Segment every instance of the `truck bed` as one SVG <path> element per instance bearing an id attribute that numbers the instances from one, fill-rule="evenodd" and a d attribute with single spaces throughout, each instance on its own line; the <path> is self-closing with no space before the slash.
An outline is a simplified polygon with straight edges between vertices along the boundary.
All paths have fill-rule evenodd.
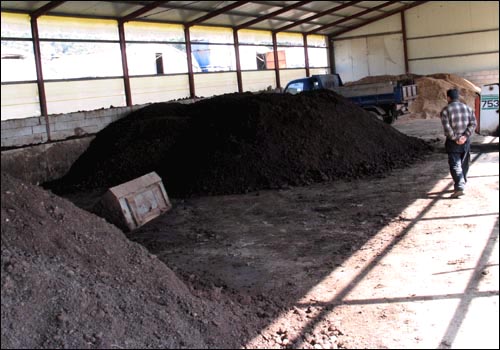
<path id="1" fill-rule="evenodd" d="M 404 102 L 417 98 L 417 85 L 411 85 L 399 86 L 391 82 L 381 82 L 379 83 L 375 83 L 347 86 L 333 87 L 332 90 L 343 96 L 363 105 L 369 104 L 405 103 Z"/>
<path id="2" fill-rule="evenodd" d="M 383 82 L 381 83 L 374 83 L 358 85 L 347 86 L 333 87 L 332 90 L 340 94 L 345 97 L 353 97 L 362 96 L 375 95 L 394 94 L 394 85 L 390 82 Z"/>

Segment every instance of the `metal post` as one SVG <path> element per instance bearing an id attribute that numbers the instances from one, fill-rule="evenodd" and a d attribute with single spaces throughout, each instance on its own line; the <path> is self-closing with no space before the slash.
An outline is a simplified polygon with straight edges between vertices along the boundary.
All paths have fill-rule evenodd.
<path id="1" fill-rule="evenodd" d="M 277 89 L 281 89 L 280 79 L 279 64 L 278 54 L 277 47 L 277 36 L 276 32 L 272 32 L 273 47 L 274 61 L 275 67 L 276 87 Z"/>
<path id="2" fill-rule="evenodd" d="M 235 50 L 236 68 L 237 79 L 238 87 L 238 92 L 242 93 L 243 91 L 242 78 L 241 65 L 240 61 L 239 42 L 238 33 L 237 29 L 233 29 L 234 45 Z"/>
<path id="3" fill-rule="evenodd" d="M 402 31 L 403 47 L 404 57 L 405 69 L 405 73 L 408 74 L 409 72 L 408 49 L 407 51 L 407 37 L 405 19 L 405 11 L 401 11 L 401 23 Z"/>
<path id="4" fill-rule="evenodd" d="M 334 50 L 333 47 L 334 47 L 333 42 L 333 38 L 329 36 L 328 35 L 327 46 L 327 52 L 330 69 L 330 73 L 336 73 L 335 60 Z"/>
<path id="5" fill-rule="evenodd" d="M 185 34 L 186 50 L 188 69 L 189 88 L 190 90 L 190 98 L 194 98 L 196 97 L 194 80 L 194 76 L 192 64 L 192 55 L 191 44 L 189 26 L 185 26 L 184 31 Z"/>
<path id="6" fill-rule="evenodd" d="M 119 35 L 119 39 L 121 52 L 121 56 L 123 72 L 124 87 L 125 89 L 126 105 L 131 108 L 132 105 L 132 100 L 130 82 L 130 78 L 128 72 L 128 68 L 126 50 L 125 37 L 124 24 L 123 20 L 118 22 Z"/>
<path id="7" fill-rule="evenodd" d="M 310 75 L 310 71 L 308 53 L 308 47 L 307 34 L 303 33 L 303 42 L 304 48 L 305 62 L 306 76 L 309 77 Z"/>
<path id="8" fill-rule="evenodd" d="M 35 64 L 37 77 L 37 83 L 39 95 L 39 99 L 41 114 L 45 119 L 46 123 L 46 127 L 47 137 L 48 141 L 51 141 L 51 135 L 48 115 L 47 104 L 44 82 L 41 59 L 41 54 L 39 36 L 36 16 L 32 16 L 30 21 L 31 23 L 31 27 L 33 43 L 34 51 Z"/>

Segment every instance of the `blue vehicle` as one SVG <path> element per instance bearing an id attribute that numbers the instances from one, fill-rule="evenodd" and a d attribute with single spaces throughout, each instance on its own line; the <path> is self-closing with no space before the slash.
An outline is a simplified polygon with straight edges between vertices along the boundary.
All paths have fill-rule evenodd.
<path id="1" fill-rule="evenodd" d="M 349 99 L 356 104 L 375 115 L 389 124 L 393 123 L 399 115 L 406 113 L 409 105 L 413 100 L 417 98 L 417 87 L 411 80 L 391 81 L 372 83 L 368 83 L 345 86 L 338 74 L 323 74 L 294 80 L 288 83 L 284 91 L 287 93 L 295 94 L 304 91 L 311 91 L 323 89 L 329 89 Z"/>

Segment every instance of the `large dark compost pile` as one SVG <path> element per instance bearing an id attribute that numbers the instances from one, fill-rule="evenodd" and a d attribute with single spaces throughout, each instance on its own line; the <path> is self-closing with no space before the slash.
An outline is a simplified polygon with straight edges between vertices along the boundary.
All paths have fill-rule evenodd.
<path id="1" fill-rule="evenodd" d="M 98 134 L 88 149 L 75 163 L 67 175 L 60 180 L 44 185 L 58 194 L 112 187 L 153 171 L 159 174 L 169 195 L 176 197 L 203 195 L 244 193 L 252 190 L 279 188 L 285 186 L 306 185 L 314 182 L 381 174 L 393 168 L 406 166 L 421 156 L 430 148 L 424 141 L 404 135 L 344 98 L 330 91 L 315 91 L 296 95 L 282 94 L 228 94 L 190 104 L 160 103 L 149 105 L 110 125 Z"/>
<path id="2" fill-rule="evenodd" d="M 265 307 L 272 315 L 278 306 L 267 304 L 255 297 L 246 297 L 227 289 L 192 279 L 185 283 L 166 265 L 140 245 L 132 242 L 117 228 L 104 220 L 77 207 L 70 202 L 36 186 L 22 182 L 2 172 L 1 177 L 1 334 L 1 349 L 22 349 L 58 348 L 87 349 L 143 349 L 147 348 L 166 349 L 192 348 L 239 349 L 262 328 L 265 320 L 256 315 L 258 308 Z"/>

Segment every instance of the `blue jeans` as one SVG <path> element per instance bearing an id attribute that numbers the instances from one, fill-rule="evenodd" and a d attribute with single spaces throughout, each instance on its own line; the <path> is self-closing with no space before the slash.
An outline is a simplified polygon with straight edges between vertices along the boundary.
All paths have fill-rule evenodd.
<path id="1" fill-rule="evenodd" d="M 454 182 L 454 191 L 462 191 L 465 189 L 465 185 L 467 181 L 467 174 L 469 169 L 470 157 L 470 139 L 463 145 L 457 145 L 454 141 L 450 140 L 446 140 L 445 147 L 448 154 L 448 161 L 450 172 Z"/>

